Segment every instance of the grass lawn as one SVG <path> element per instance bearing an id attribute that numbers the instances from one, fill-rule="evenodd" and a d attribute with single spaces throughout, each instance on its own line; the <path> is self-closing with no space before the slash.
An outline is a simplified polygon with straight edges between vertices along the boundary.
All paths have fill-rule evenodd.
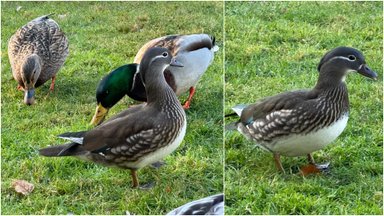
<path id="1" fill-rule="evenodd" d="M 1 2 L 1 8 L 1 51 L 2 66 L 1 83 L 2 102 L 1 161 L 2 169 L 1 196 L 2 214 L 126 214 L 163 214 L 187 202 L 223 191 L 223 131 L 222 127 L 223 101 L 223 2 L 217 2 L 109 2 Z M 142 169 L 138 172 L 141 183 L 156 181 L 156 186 L 149 190 L 132 189 L 130 171 L 108 168 L 71 158 L 46 158 L 38 156 L 38 149 L 49 145 L 65 143 L 55 136 L 63 132 L 90 129 L 89 124 L 95 108 L 95 89 L 101 77 L 122 64 L 131 63 L 138 49 L 148 40 L 168 34 L 189 34 L 191 33 L 207 33 L 216 36 L 217 42 L 221 49 L 217 54 L 214 61 L 198 85 L 191 107 L 187 112 L 188 126 L 186 136 L 181 146 L 172 154 L 165 158 L 167 164 L 158 170 L 148 167 Z M 58 74 L 54 93 L 46 97 L 50 82 L 36 90 L 36 105 L 29 107 L 22 103 L 23 93 L 16 90 L 17 83 L 13 80 L 7 54 L 7 42 L 11 35 L 20 27 L 34 18 L 54 12 L 54 17 L 68 37 L 70 45 L 70 53 L 63 67 Z M 15 179 L 23 179 L 34 184 L 35 190 L 27 196 L 18 195 L 11 187 L 11 182 Z M 110 116 L 123 110 L 136 102 L 126 98 L 111 110 Z M 180 97 L 182 102 L 187 98 L 186 94 Z M 21 5 L 20 11 L 15 9 Z"/>
<path id="2" fill-rule="evenodd" d="M 318 79 L 317 65 L 325 52 L 340 45 L 355 47 L 362 51 L 369 66 L 379 74 L 379 78 L 376 82 L 356 74 L 351 74 L 347 79 L 350 103 L 350 116 L 348 124 L 344 132 L 333 144 L 313 155 L 317 163 L 331 161 L 330 174 L 304 177 L 297 175 L 298 167 L 307 164 L 305 157 L 282 157 L 282 162 L 287 174 L 277 173 L 271 154 L 260 149 L 237 132 L 225 132 L 226 161 L 225 178 L 226 214 L 383 214 L 382 205 L 383 172 L 382 155 L 382 58 L 382 26 L 383 2 L 226 2 L 225 7 L 225 113 L 230 113 L 233 105 L 253 103 L 261 98 L 289 90 L 312 88 Z"/>

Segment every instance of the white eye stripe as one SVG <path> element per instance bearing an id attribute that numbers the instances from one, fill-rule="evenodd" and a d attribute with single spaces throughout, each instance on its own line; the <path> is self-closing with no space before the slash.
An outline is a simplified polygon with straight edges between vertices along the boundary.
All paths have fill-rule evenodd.
<path id="1" fill-rule="evenodd" d="M 149 63 L 150 64 L 152 64 L 152 62 L 159 58 L 165 58 L 161 55 L 159 56 L 157 56 L 152 59 Z"/>
<path id="2" fill-rule="evenodd" d="M 346 60 L 352 62 L 353 62 L 357 59 L 353 60 L 352 60 L 346 57 L 342 56 L 338 56 L 334 57 L 327 61 L 331 61 L 335 59 L 341 59 Z"/>

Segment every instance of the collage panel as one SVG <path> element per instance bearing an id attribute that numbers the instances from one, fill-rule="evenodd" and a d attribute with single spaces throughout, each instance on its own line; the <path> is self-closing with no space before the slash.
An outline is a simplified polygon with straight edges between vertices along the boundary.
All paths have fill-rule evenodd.
<path id="1" fill-rule="evenodd" d="M 110 2 L 1 2 L 2 71 L 1 162 L 2 166 L 1 199 L 1 214 L 93 214 L 146 215 L 185 214 L 198 208 L 192 205 L 170 212 L 176 208 L 192 201 L 218 194 L 215 198 L 218 212 L 223 212 L 223 59 L 223 2 Z"/>
<path id="2" fill-rule="evenodd" d="M 229 215 L 295 214 L 382 214 L 382 180 L 383 176 L 382 155 L 382 63 L 383 2 L 225 2 L 225 111 L 226 117 L 225 148 L 225 213 Z"/>
<path id="3" fill-rule="evenodd" d="M 261 1 L 48 1 L 39 2 L 1 1 L 1 214 L 10 215 L 208 215 L 336 215 L 383 215 L 383 2 Z"/>

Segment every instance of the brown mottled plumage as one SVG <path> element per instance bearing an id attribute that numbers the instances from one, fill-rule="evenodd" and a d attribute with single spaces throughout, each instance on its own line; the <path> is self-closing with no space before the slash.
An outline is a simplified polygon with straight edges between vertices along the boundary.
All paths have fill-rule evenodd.
<path id="1" fill-rule="evenodd" d="M 129 108 L 89 131 L 61 134 L 59 137 L 72 141 L 72 143 L 45 148 L 40 150 L 40 154 L 46 156 L 74 156 L 108 166 L 116 166 L 122 168 L 126 168 L 131 170 L 134 188 L 138 186 L 138 180 L 135 171 L 147 165 L 158 161 L 172 152 L 177 148 L 183 139 L 186 129 L 186 117 L 183 109 L 175 94 L 166 82 L 163 75 L 164 68 L 169 65 L 176 66 L 180 66 L 165 48 L 152 48 L 147 51 L 142 60 L 141 69 L 141 75 L 146 86 L 147 99 L 147 103 Z"/>
<path id="2" fill-rule="evenodd" d="M 67 38 L 61 30 L 56 22 L 48 17 L 50 15 L 45 15 L 31 21 L 16 31 L 16 32 L 10 39 L 8 45 L 8 53 L 14 79 L 18 82 L 18 88 L 25 90 L 25 97 L 24 102 L 29 105 L 33 104 L 34 100 L 34 88 L 38 87 L 45 83 L 47 80 L 52 79 L 51 90 L 53 90 L 55 78 L 56 74 L 64 62 L 69 52 Z"/>
<path id="3" fill-rule="evenodd" d="M 284 171 L 280 161 L 280 155 L 289 156 L 302 156 L 307 155 L 309 162 L 314 163 L 311 153 L 323 148 L 337 138 L 342 132 L 346 126 L 349 115 L 349 104 L 347 88 L 345 81 L 347 75 L 352 72 L 357 72 L 365 76 L 376 79 L 377 74 L 369 69 L 366 65 L 365 59 L 361 52 L 353 48 L 347 47 L 338 47 L 325 54 L 318 65 L 319 75 L 318 82 L 314 88 L 310 90 L 303 90 L 287 92 L 262 99 L 255 103 L 248 106 L 238 106 L 234 108 L 235 112 L 240 116 L 240 120 L 234 124 L 238 131 L 264 149 L 273 153 L 278 170 Z"/>

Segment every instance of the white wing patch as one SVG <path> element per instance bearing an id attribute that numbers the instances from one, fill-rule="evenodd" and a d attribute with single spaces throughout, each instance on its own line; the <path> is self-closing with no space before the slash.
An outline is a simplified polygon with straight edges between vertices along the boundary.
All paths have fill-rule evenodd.
<path id="1" fill-rule="evenodd" d="M 83 137 L 79 138 L 80 137 L 67 137 L 57 136 L 60 138 L 71 141 L 78 144 L 83 144 Z"/>

